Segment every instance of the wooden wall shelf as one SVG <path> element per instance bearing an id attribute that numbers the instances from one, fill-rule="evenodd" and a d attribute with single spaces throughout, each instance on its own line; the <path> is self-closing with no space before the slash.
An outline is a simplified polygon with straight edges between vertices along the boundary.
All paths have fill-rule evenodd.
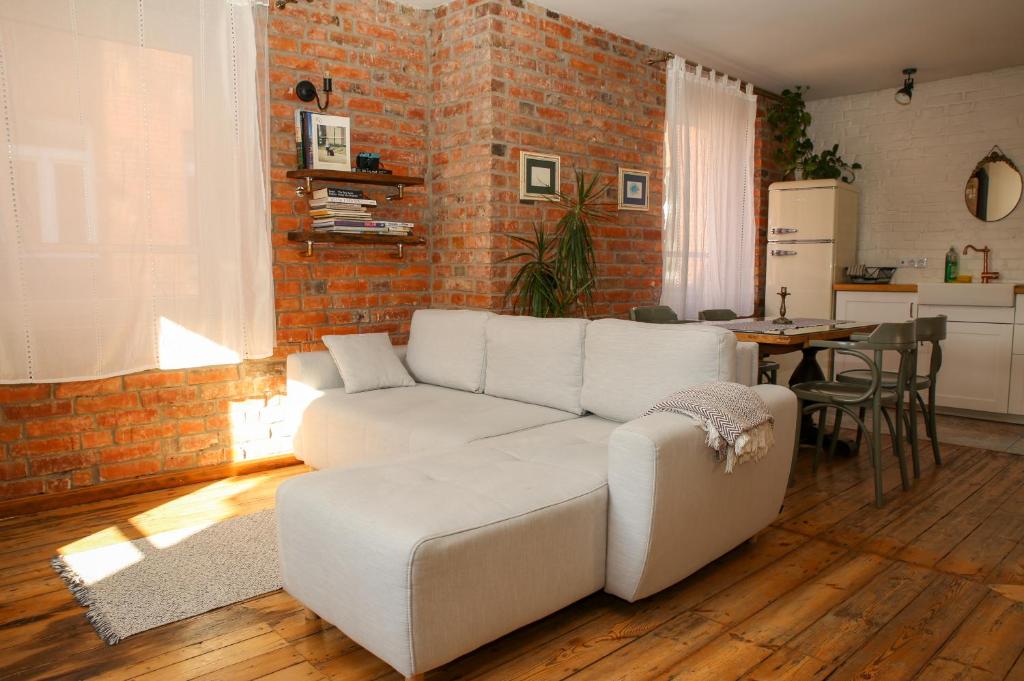
<path id="1" fill-rule="evenodd" d="M 398 189 L 397 194 L 388 196 L 386 200 L 397 200 L 404 197 L 404 187 L 415 186 L 421 186 L 425 184 L 424 178 L 420 177 L 348 171 L 341 171 L 310 169 L 287 170 L 286 177 L 303 180 L 303 184 L 297 185 L 296 190 L 297 195 L 301 197 L 312 193 L 312 182 L 326 182 L 340 184 L 358 184 L 389 187 L 394 187 Z"/>
<path id="2" fill-rule="evenodd" d="M 392 245 L 397 247 L 397 257 L 402 258 L 404 254 L 404 245 L 422 245 L 427 242 L 424 238 L 411 235 L 369 234 L 353 234 L 333 232 L 301 231 L 292 231 L 288 233 L 288 241 L 304 243 L 306 247 L 305 255 L 308 257 L 313 255 L 313 245 L 318 244 L 335 244 Z"/>

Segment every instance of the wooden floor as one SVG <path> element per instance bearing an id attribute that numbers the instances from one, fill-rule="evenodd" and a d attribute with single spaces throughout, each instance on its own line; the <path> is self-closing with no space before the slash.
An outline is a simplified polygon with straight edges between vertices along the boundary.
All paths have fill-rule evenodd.
<path id="1" fill-rule="evenodd" d="M 1024 457 L 949 444 L 946 465 L 937 470 L 929 463 L 911 492 L 900 492 L 894 466 L 886 468 L 887 506 L 874 509 L 868 466 L 860 459 L 826 462 L 812 475 L 805 452 L 781 517 L 770 529 L 674 587 L 635 605 L 599 593 L 430 673 L 427 681 L 458 678 L 607 680 L 612 679 L 1024 679 Z M 332 627 L 305 620 L 298 603 L 280 591 L 133 637 L 112 648 L 102 644 L 46 561 L 58 550 L 103 544 L 269 508 L 278 482 L 303 470 L 296 468 L 0 521 L 0 678 L 207 679 L 398 679 L 394 671 Z"/>

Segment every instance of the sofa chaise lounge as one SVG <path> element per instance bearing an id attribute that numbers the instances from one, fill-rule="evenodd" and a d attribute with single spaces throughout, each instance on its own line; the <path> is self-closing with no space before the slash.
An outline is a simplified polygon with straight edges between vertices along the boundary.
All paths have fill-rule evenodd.
<path id="1" fill-rule="evenodd" d="M 282 483 L 276 498 L 284 589 L 407 677 L 415 677 L 601 589 L 632 602 L 674 584 L 762 530 L 778 516 L 787 484 L 797 423 L 795 396 L 786 388 L 770 385 L 753 386 L 775 418 L 775 444 L 766 457 L 726 474 L 693 419 L 668 412 L 641 416 L 650 405 L 679 389 L 710 381 L 757 382 L 757 346 L 738 344 L 731 332 L 703 325 L 649 325 L 619 320 L 534 319 L 471 311 L 420 310 L 413 317 L 408 348 L 396 348 L 417 385 L 348 394 L 328 352 L 298 353 L 288 357 L 289 400 L 297 412 L 296 456 L 318 470 Z"/>

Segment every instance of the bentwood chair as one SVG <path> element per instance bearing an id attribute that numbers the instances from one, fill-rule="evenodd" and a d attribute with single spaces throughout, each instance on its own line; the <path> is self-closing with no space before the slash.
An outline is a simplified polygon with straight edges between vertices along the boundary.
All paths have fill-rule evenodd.
<path id="1" fill-rule="evenodd" d="M 675 312 L 669 306 L 661 305 L 655 306 L 640 306 L 631 308 L 630 313 L 630 318 L 632 321 L 661 324 L 676 324 L 689 323 L 689 320 L 679 320 Z"/>
<path id="2" fill-rule="evenodd" d="M 910 484 L 902 441 L 904 393 L 913 374 L 912 362 L 916 360 L 916 343 L 915 322 L 909 321 L 902 323 L 888 323 L 880 325 L 863 340 L 837 341 L 813 341 L 810 346 L 834 350 L 838 353 L 859 358 L 866 365 L 869 378 L 867 382 L 813 381 L 790 386 L 799 399 L 799 413 L 804 414 L 820 413 L 813 464 L 816 471 L 825 433 L 825 416 L 829 409 L 835 409 L 839 421 L 839 414 L 850 415 L 861 430 L 866 430 L 864 418 L 869 407 L 872 415 L 870 450 L 874 471 L 875 505 L 881 507 L 884 503 L 881 454 L 882 448 L 881 424 L 884 417 L 892 439 L 894 452 L 898 460 L 903 490 L 909 489 Z M 884 386 L 882 367 L 884 352 L 899 352 L 900 362 L 894 383 L 889 387 Z M 890 416 L 889 409 L 895 410 L 895 418 Z"/>
<path id="3" fill-rule="evenodd" d="M 779 363 L 772 360 L 761 358 L 759 365 L 759 382 L 773 384 L 777 384 L 777 374 L 780 367 Z M 737 319 L 736 313 L 730 309 L 707 309 L 699 312 L 698 317 L 700 321 L 729 321 Z"/>
<path id="4" fill-rule="evenodd" d="M 920 477 L 920 461 L 917 432 L 916 407 L 920 406 L 922 412 L 925 416 L 926 433 L 931 441 L 935 465 L 942 465 L 939 440 L 937 435 L 936 396 L 937 377 L 942 365 L 942 351 L 940 342 L 947 338 L 947 318 L 943 315 L 933 317 L 915 319 L 917 343 L 930 343 L 930 360 L 927 375 L 917 375 L 916 361 L 913 365 L 910 383 L 909 409 L 907 413 L 907 423 L 911 441 L 913 468 L 915 477 Z M 854 369 L 841 372 L 836 378 L 841 382 L 863 384 L 870 381 L 870 371 L 863 369 Z M 881 377 L 883 387 L 891 388 L 896 386 L 899 373 L 883 371 Z M 859 449 L 863 432 L 858 428 L 855 449 Z M 864 419 L 865 412 L 863 407 L 859 418 Z M 923 395 L 926 391 L 928 400 L 926 405 Z"/>

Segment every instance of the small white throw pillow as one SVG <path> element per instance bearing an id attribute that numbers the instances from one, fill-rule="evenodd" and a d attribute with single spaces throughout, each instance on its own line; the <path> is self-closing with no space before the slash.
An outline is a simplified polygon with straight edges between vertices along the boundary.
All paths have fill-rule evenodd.
<path id="1" fill-rule="evenodd" d="M 370 333 L 368 334 L 338 335 L 323 336 L 322 340 L 329 351 L 343 379 L 346 393 L 353 393 L 386 388 L 413 386 L 415 382 L 395 353 L 387 333 Z"/>

